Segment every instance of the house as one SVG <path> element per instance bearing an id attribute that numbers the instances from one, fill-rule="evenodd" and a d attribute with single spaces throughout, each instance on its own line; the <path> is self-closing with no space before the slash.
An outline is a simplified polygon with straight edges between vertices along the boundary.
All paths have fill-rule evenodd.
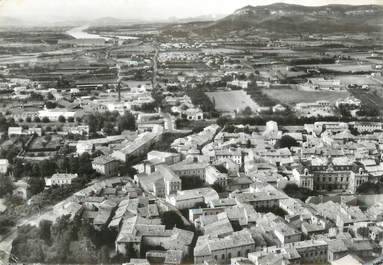
<path id="1" fill-rule="evenodd" d="M 183 161 L 178 163 L 177 163 L 170 166 L 170 167 L 180 178 L 195 177 L 199 178 L 200 180 L 205 181 L 205 171 L 209 164 L 207 163 L 187 163 Z"/>
<path id="2" fill-rule="evenodd" d="M 156 248 L 160 247 L 165 250 L 177 250 L 182 252 L 181 256 L 184 257 L 191 254 L 191 244 L 193 240 L 194 234 L 193 232 L 181 229 L 175 228 L 171 230 L 165 229 L 165 225 L 161 225 L 161 219 L 148 219 L 136 215 L 125 219 L 123 221 L 115 243 L 116 247 L 116 252 L 123 255 L 135 253 L 134 254 L 140 257 L 143 243 L 148 247 Z"/>
<path id="3" fill-rule="evenodd" d="M 354 255 L 349 254 L 339 259 L 332 261 L 331 260 L 331 265 L 363 265 L 364 263 L 360 258 Z"/>
<path id="4" fill-rule="evenodd" d="M 281 224 L 276 225 L 273 230 L 274 235 L 276 236 L 282 245 L 289 243 L 302 241 L 301 240 L 302 236 L 302 233 L 292 227 L 291 227 L 284 223 L 279 223 Z"/>
<path id="5" fill-rule="evenodd" d="M 271 209 L 277 207 L 279 207 L 279 202 L 287 198 L 287 196 L 277 191 L 273 192 L 274 191 L 267 191 L 263 192 L 253 192 L 255 193 L 247 192 L 241 193 L 235 194 L 237 193 L 232 193 L 229 195 L 235 199 L 238 205 L 244 204 L 248 204 L 252 205 L 255 209 Z"/>
<path id="6" fill-rule="evenodd" d="M 22 180 L 18 180 L 18 181 L 14 183 L 15 189 L 13 191 L 13 195 L 24 200 L 26 200 L 28 197 L 28 183 L 26 181 Z"/>
<path id="7" fill-rule="evenodd" d="M 150 174 L 142 173 L 135 176 L 135 181 L 139 183 L 140 187 L 145 191 L 151 193 L 156 196 L 161 197 L 168 196 L 175 193 L 181 189 L 181 180 L 168 166 L 164 164 L 159 164 L 154 172 Z"/>
<path id="8" fill-rule="evenodd" d="M 230 262 L 231 259 L 237 257 L 246 257 L 250 253 L 255 251 L 255 243 L 252 237 L 250 232 L 247 230 L 241 230 L 230 235 L 226 237 L 221 238 L 217 237 L 212 237 L 208 235 L 198 237 L 196 245 L 194 251 L 194 264 L 200 264 L 207 260 L 213 260 L 219 264 L 224 264 Z"/>
<path id="9" fill-rule="evenodd" d="M 210 165 L 206 167 L 205 172 L 205 182 L 211 185 L 215 185 L 216 184 L 222 187 L 223 187 L 227 186 L 228 182 L 228 178 L 227 174 L 219 172 L 214 166 L 210 166 Z"/>
<path id="10" fill-rule="evenodd" d="M 305 167 L 302 172 L 302 169 L 303 168 L 294 168 L 292 171 L 292 180 L 298 187 L 302 187 L 307 189 L 312 190 L 314 189 L 314 178 L 312 174 L 309 174 L 309 170 L 306 168 Z"/>
<path id="11" fill-rule="evenodd" d="M 231 178 L 229 179 L 228 184 L 226 190 L 229 191 L 240 190 L 247 189 L 251 186 L 250 185 L 254 183 L 249 177 L 245 176 L 238 176 L 240 177 Z"/>
<path id="12" fill-rule="evenodd" d="M 100 156 L 95 158 L 92 162 L 92 168 L 97 172 L 108 177 L 113 176 L 118 174 L 119 161 L 118 161 L 114 158 L 110 156 Z"/>
<path id="13" fill-rule="evenodd" d="M 230 159 L 240 166 L 243 164 L 242 161 L 242 152 L 240 148 L 223 148 L 221 149 L 215 149 L 213 154 L 214 160 L 217 163 L 225 162 L 228 159 Z"/>
<path id="14" fill-rule="evenodd" d="M 156 151 L 154 150 L 155 151 L 150 151 L 147 155 L 147 160 L 152 161 L 150 160 L 155 160 L 159 161 L 168 165 L 176 164 L 176 163 L 180 162 L 181 159 L 180 154 L 175 153 L 165 152 Z"/>
<path id="15" fill-rule="evenodd" d="M 189 209 L 189 219 L 192 223 L 193 222 L 202 216 L 216 216 L 216 215 L 225 211 L 225 208 L 223 207 L 219 207 L 215 208 L 195 208 Z"/>
<path id="16" fill-rule="evenodd" d="M 78 176 L 78 174 L 57 173 L 51 176 L 53 177 L 50 178 L 45 178 L 45 181 L 46 187 L 51 187 L 56 185 L 59 186 L 68 185 L 72 184 L 73 179 L 77 178 Z"/>
<path id="17" fill-rule="evenodd" d="M 118 160 L 123 162 L 127 162 L 131 157 L 135 156 L 139 156 L 143 155 L 150 149 L 151 145 L 159 140 L 162 133 L 162 129 L 161 132 L 146 132 L 141 134 L 132 142 L 130 142 L 126 145 L 120 149 L 115 151 L 111 154 L 111 156 Z M 163 129 L 161 126 L 160 127 Z"/>
<path id="18" fill-rule="evenodd" d="M 187 116 L 185 117 L 189 120 L 203 120 L 203 111 L 199 108 L 191 108 L 186 110 L 182 113 Z"/>
<path id="19" fill-rule="evenodd" d="M 325 240 L 328 244 L 328 261 L 331 262 L 339 259 L 347 255 L 348 253 L 348 249 L 343 240 L 339 238 L 335 238 L 337 239 L 325 239 Z"/>
<path id="20" fill-rule="evenodd" d="M 209 204 L 211 201 L 220 199 L 219 198 L 218 193 L 213 189 L 209 187 L 194 189 L 189 190 L 177 191 L 177 193 L 166 197 L 166 201 L 179 209 L 182 209 L 193 208 L 201 204 Z"/>
<path id="21" fill-rule="evenodd" d="M 309 264 L 322 263 L 326 263 L 328 259 L 328 243 L 322 240 L 305 240 L 307 241 L 302 241 L 285 244 L 286 248 L 292 248 L 296 250 L 300 256 L 301 258 L 300 260 L 302 264 L 308 263 Z"/>

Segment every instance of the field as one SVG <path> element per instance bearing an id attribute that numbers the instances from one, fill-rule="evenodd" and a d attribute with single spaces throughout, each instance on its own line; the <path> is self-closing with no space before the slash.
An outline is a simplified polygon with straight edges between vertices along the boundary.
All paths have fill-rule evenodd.
<path id="1" fill-rule="evenodd" d="M 349 96 L 349 92 L 327 91 L 303 91 L 295 89 L 281 88 L 283 89 L 264 89 L 263 92 L 268 96 L 278 102 L 292 106 L 293 106 L 297 103 L 302 102 L 308 103 L 313 102 L 320 100 L 326 100 L 333 103 L 340 98 L 344 98 Z"/>
<path id="2" fill-rule="evenodd" d="M 206 94 L 209 98 L 211 102 L 215 105 L 215 109 L 220 112 L 231 112 L 235 111 L 239 109 L 242 110 L 246 108 L 246 107 L 250 107 L 253 111 L 257 111 L 259 108 L 258 104 L 256 104 L 246 92 L 242 90 L 238 90 L 234 91 L 228 91 L 210 92 L 206 92 Z"/>

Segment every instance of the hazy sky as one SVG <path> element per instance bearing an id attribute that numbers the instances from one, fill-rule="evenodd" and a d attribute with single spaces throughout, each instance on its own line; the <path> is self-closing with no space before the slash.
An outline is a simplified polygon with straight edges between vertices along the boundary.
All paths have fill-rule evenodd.
<path id="1" fill-rule="evenodd" d="M 0 17 L 4 16 L 11 17 L 38 20 L 52 19 L 57 20 L 72 18 L 92 19 L 102 17 L 111 17 L 131 19 L 165 19 L 171 17 L 183 18 L 209 14 L 228 14 L 246 5 L 264 5 L 276 2 L 282 2 L 306 5 L 345 4 L 383 4 L 383 0 L 302 0 L 298 1 L 288 0 L 283 1 L 263 0 L 262 1 L 256 0 L 0 0 Z"/>

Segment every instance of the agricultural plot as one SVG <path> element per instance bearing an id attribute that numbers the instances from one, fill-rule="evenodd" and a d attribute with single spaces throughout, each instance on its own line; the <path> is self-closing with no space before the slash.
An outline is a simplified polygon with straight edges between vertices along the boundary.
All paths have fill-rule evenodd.
<path id="1" fill-rule="evenodd" d="M 259 105 L 253 101 L 249 95 L 245 91 L 241 90 L 237 90 L 235 91 L 228 91 L 210 92 L 206 92 L 206 94 L 214 105 L 216 110 L 220 112 L 232 112 L 245 109 L 246 107 L 250 107 L 254 111 L 259 111 Z"/>
<path id="2" fill-rule="evenodd" d="M 298 103 L 302 102 L 307 103 L 315 102 L 319 100 L 326 100 L 334 104 L 338 99 L 349 97 L 349 93 L 345 91 L 340 92 L 338 91 L 305 91 L 294 89 L 283 88 L 281 89 L 264 89 L 263 92 L 269 97 L 280 103 L 288 105 L 293 106 Z"/>

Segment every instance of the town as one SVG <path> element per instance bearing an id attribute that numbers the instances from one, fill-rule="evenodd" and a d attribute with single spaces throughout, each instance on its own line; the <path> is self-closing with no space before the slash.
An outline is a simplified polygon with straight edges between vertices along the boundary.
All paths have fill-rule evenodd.
<path id="1" fill-rule="evenodd" d="M 383 264 L 383 38 L 379 24 L 364 24 L 359 27 L 340 26 L 330 31 L 322 22 L 316 31 L 278 28 L 279 20 L 245 29 L 243 23 L 253 16 L 311 16 L 315 18 L 325 16 L 368 16 L 370 21 L 383 17 L 383 6 L 328 6 L 302 9 L 295 5 L 273 4 L 268 6 L 247 6 L 216 22 L 144 23 L 17 28 L 0 26 L 0 264 L 24 263 L 57 264 L 197 264 L 266 265 L 291 264 L 374 265 Z"/>

